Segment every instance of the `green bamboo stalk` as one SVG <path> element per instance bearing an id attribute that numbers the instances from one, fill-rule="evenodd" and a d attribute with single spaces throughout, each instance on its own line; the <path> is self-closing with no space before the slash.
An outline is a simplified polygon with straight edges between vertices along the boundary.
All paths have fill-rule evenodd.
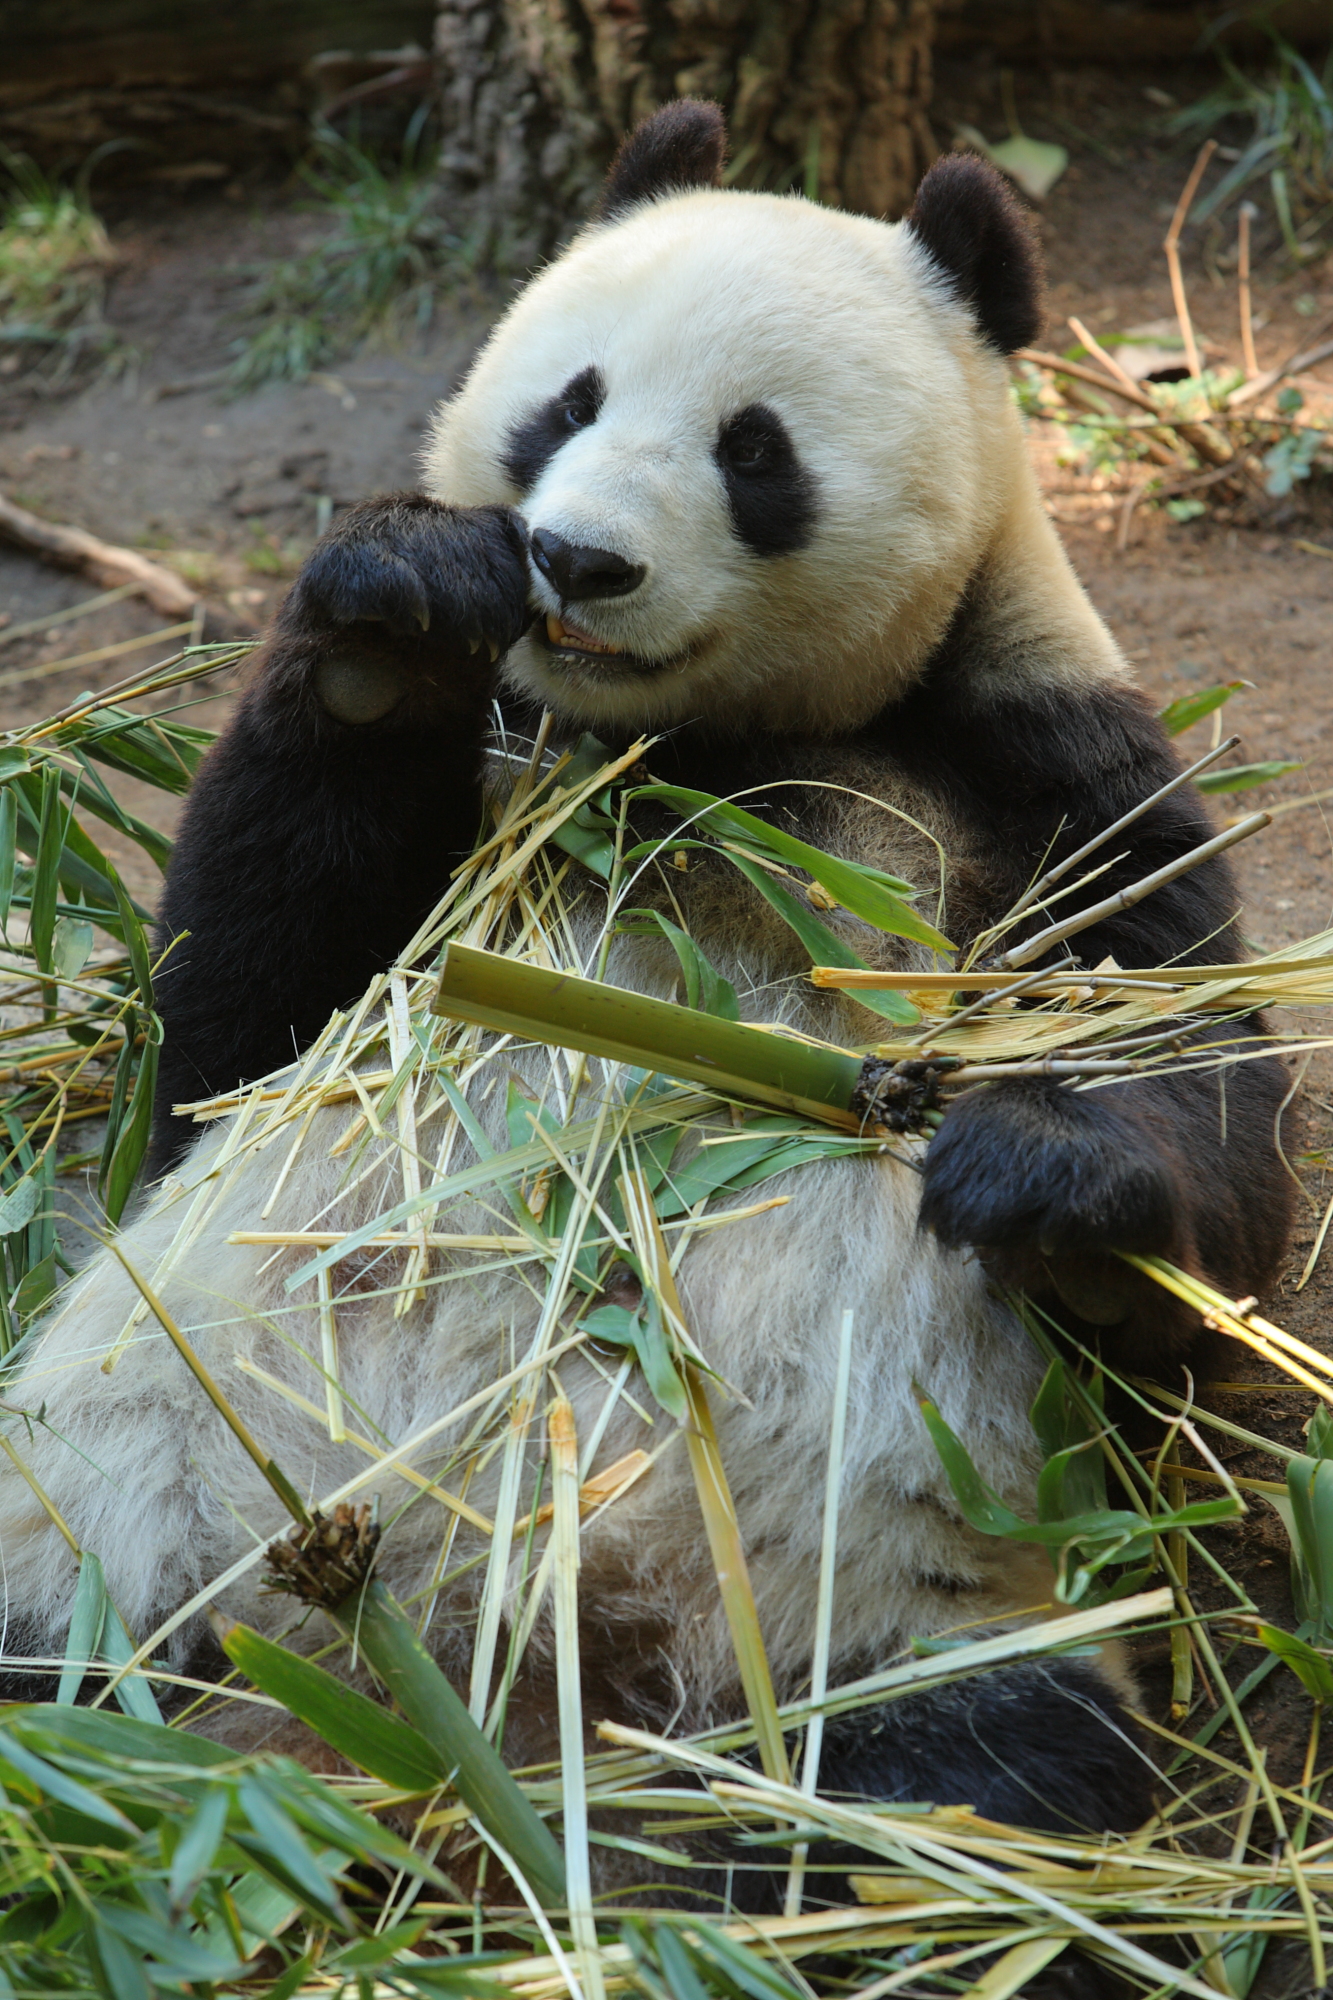
<path id="1" fill-rule="evenodd" d="M 861 1058 L 837 1048 L 805 1043 L 605 984 L 518 962 L 494 952 L 451 943 L 445 950 L 433 1011 L 494 1030 L 627 1063 L 691 1081 L 716 1091 L 854 1130 L 856 1122 L 849 1108 L 861 1073 Z"/>

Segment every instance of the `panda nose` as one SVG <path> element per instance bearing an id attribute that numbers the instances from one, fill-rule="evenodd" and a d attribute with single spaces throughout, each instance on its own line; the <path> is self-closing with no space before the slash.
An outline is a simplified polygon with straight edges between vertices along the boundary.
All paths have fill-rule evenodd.
<path id="1" fill-rule="evenodd" d="M 621 556 L 609 550 L 572 543 L 553 531 L 538 529 L 530 537 L 531 554 L 535 565 L 565 601 L 607 599 L 631 594 L 644 581 L 645 565 L 631 563 Z"/>

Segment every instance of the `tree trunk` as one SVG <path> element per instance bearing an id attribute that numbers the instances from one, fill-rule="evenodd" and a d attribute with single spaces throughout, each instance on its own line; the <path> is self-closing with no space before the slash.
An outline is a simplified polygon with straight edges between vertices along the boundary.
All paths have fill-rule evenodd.
<path id="1" fill-rule="evenodd" d="M 616 143 L 642 117 L 676 95 L 713 98 L 727 111 L 732 147 L 729 180 L 741 187 L 804 191 L 827 203 L 879 216 L 900 215 L 936 150 L 925 114 L 930 92 L 935 0 L 608 0 L 442 0 L 436 30 L 443 94 L 442 172 L 447 209 L 479 255 L 508 268 L 526 268 L 550 251 L 588 211 Z"/>

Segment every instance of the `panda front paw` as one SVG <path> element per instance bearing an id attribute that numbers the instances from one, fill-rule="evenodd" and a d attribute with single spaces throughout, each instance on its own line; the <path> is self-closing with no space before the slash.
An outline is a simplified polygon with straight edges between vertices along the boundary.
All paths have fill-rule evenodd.
<path id="1" fill-rule="evenodd" d="M 279 631 L 299 644 L 309 663 L 316 699 L 336 721 L 355 726 L 379 720 L 414 694 L 413 713 L 470 705 L 490 691 L 496 664 L 529 623 L 527 541 L 517 517 L 507 507 L 454 508 L 411 493 L 367 502 L 348 511 L 320 541 L 307 559 L 279 616 Z"/>
<path id="2" fill-rule="evenodd" d="M 920 1220 L 950 1248 L 976 1247 L 990 1272 L 1003 1283 L 1038 1296 L 1053 1290 L 1082 1318 L 1094 1324 L 1116 1325 L 1132 1311 L 1145 1281 L 1114 1253 L 1177 1254 L 1182 1206 L 1172 1165 L 1143 1126 L 1105 1092 L 1079 1094 L 1042 1082 L 1018 1080 L 973 1091 L 950 1108 L 927 1153 Z"/>

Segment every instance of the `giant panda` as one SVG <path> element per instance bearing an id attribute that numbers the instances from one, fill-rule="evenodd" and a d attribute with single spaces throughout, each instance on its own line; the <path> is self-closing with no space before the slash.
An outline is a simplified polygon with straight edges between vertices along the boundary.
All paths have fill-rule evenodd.
<path id="1" fill-rule="evenodd" d="M 161 1186 L 121 1237 L 128 1261 L 148 1275 L 221 1142 L 172 1108 L 281 1069 L 402 950 L 475 840 L 497 725 L 519 740 L 549 710 L 557 743 L 591 732 L 614 750 L 648 733 L 655 777 L 740 799 L 816 844 L 927 884 L 943 847 L 948 932 L 964 944 L 1003 914 L 1038 872 L 1157 790 L 1178 767 L 1125 661 L 1074 576 L 1041 505 L 1004 360 L 1040 328 L 1039 261 L 1026 216 L 987 163 L 956 154 L 930 168 L 906 220 L 891 226 L 799 199 L 721 186 L 726 133 L 716 108 L 686 100 L 663 109 L 626 139 L 591 222 L 519 295 L 432 426 L 421 488 L 356 505 L 317 544 L 276 617 L 230 725 L 199 771 L 183 817 L 161 915 L 163 1055 L 151 1167 Z M 789 1207 L 693 1243 L 678 1276 L 694 1338 L 736 1393 L 715 1411 L 778 1693 L 795 1694 L 808 1674 L 839 1308 L 855 1309 L 855 1346 L 833 1624 L 833 1682 L 877 1669 L 920 1634 L 994 1629 L 1050 1598 L 1046 1559 L 968 1529 L 919 1414 L 912 1383 L 925 1384 L 991 1486 L 1030 1511 L 1036 1465 L 1028 1412 L 1042 1366 L 1005 1297 L 1018 1286 L 1121 1369 L 1161 1371 L 1184 1354 L 1196 1330 L 1188 1311 L 1113 1254 L 1159 1252 L 1234 1294 L 1258 1290 L 1275 1270 L 1287 1232 L 1287 1185 L 1273 1140 L 1285 1079 L 1267 1057 L 1231 1069 L 1222 1121 L 1216 1074 L 1185 1070 L 1081 1092 L 1031 1077 L 962 1094 L 914 1162 L 863 1156 L 801 1168 Z M 133 1297 L 121 1266 L 102 1251 L 48 1320 L 9 1399 L 43 1410 L 20 1449 L 79 1544 L 100 1554 L 120 1614 L 144 1635 L 284 1522 L 271 1492 L 150 1325 L 109 1374 L 98 1366 Z M 820 1784 L 850 1796 L 969 1804 L 988 1817 L 1066 1832 L 1127 1831 L 1149 1813 L 1153 1773 L 1122 1705 L 1128 1686 L 1115 1660 L 1080 1656 L 1006 1670 L 831 1723 Z M 586 1713 L 693 1729 L 744 1709 L 684 1454 L 675 1452 L 586 1530 L 580 1587 Z M 164 1302 L 298 1488 L 327 1493 L 364 1461 L 232 1368 L 237 1348 L 307 1388 L 311 1314 L 280 1339 L 281 1270 L 227 1233 L 257 1226 L 274 1167 L 239 1165 L 211 1234 L 164 1283 Z M 497 1282 L 436 1289 L 406 1331 L 385 1299 L 346 1298 L 342 1363 L 348 1396 L 388 1438 L 404 1438 L 487 1383 L 534 1323 L 532 1299 Z M 854 1046 L 875 1040 L 875 1022 L 849 997 L 813 989 L 796 939 L 726 865 L 700 861 L 672 879 L 679 914 L 752 1018 Z M 1217 858 L 1080 936 L 1083 963 L 1233 962 L 1241 955 L 1233 877 Z M 70 1616 L 75 1560 L 28 1486 L 7 1468 L 0 1483 L 0 1546 L 10 1654 L 59 1655 Z M 1158 803 L 1120 839 L 1088 900 L 1144 875 L 1209 836 L 1201 803 L 1186 789 Z M 353 1226 L 384 1199 L 373 1175 L 347 1197 L 313 1142 L 285 1183 L 268 1227 Z M 553 1665 L 539 1634 L 508 1710 L 504 1753 L 519 1764 L 554 1754 Z M 382 1572 L 404 1598 L 430 1580 L 438 1529 L 419 1506 L 383 1542 Z M 624 935 L 605 968 L 610 982 L 671 998 L 676 966 L 664 944 Z M 429 1636 L 447 1670 L 466 1674 L 477 1570 L 437 1603 Z M 919 965 L 921 950 L 836 911 L 827 920 L 873 964 Z M 250 1573 L 219 1594 L 224 1610 L 273 1631 L 290 1619 Z M 237 1705 L 207 1725 L 245 1746 L 289 1743 L 267 1709 Z M 586 1436 L 605 1398 L 604 1376 L 571 1354 L 560 1375 Z M 597 1461 L 610 1464 L 644 1439 L 639 1417 L 618 1404 Z M 174 1634 L 173 1664 L 196 1671 L 210 1641 L 198 1618 Z M 589 874 L 580 889 L 590 937 L 601 923 L 602 884 Z M 468 1496 L 493 1507 L 494 1465 Z"/>

